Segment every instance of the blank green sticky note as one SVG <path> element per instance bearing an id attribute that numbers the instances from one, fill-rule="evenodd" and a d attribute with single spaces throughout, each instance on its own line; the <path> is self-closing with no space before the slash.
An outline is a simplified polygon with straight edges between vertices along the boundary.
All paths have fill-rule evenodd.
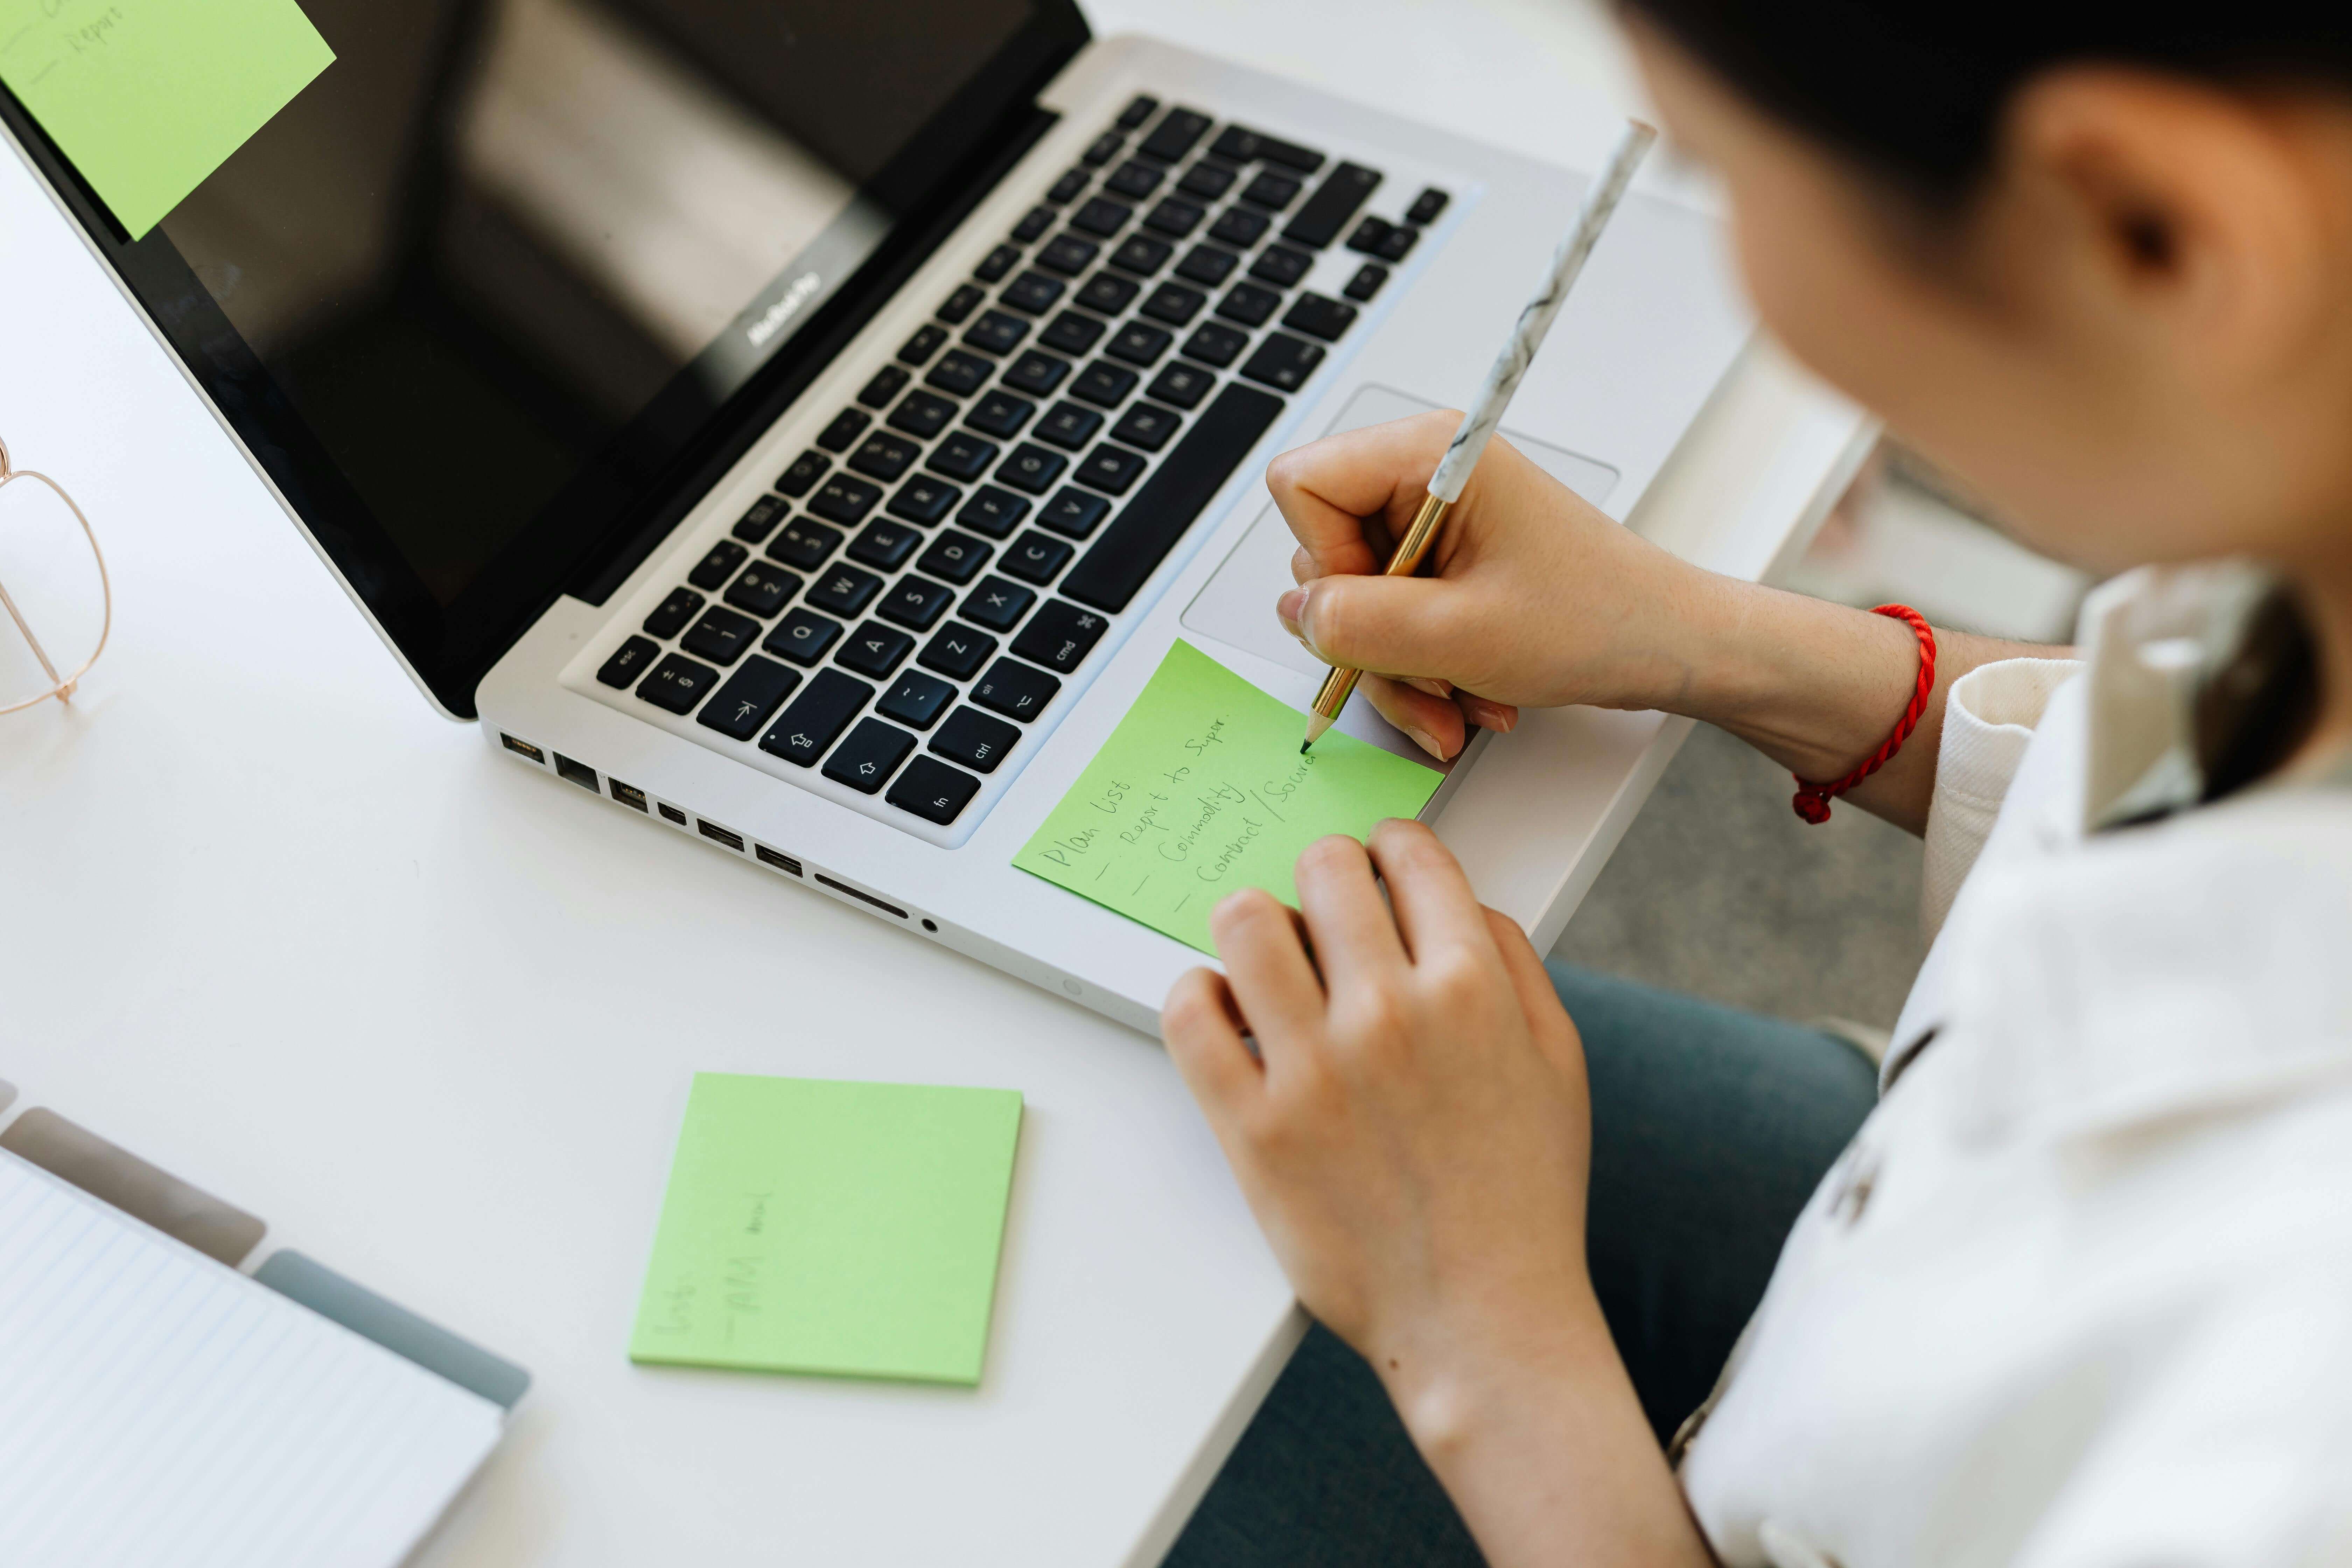
<path id="1" fill-rule="evenodd" d="M 135 240 L 141 238 L 335 58 L 295 0 L 0 0 L 0 76 Z"/>
<path id="2" fill-rule="evenodd" d="M 981 1374 L 1023 1101 L 1017 1091 L 700 1073 L 694 1079 L 628 1353 L 633 1361 L 976 1384 Z"/>
<path id="3" fill-rule="evenodd" d="M 1365 837 L 1382 818 L 1416 816 L 1443 780 L 1440 773 L 1334 730 L 1302 756 L 1305 717 L 1180 639 L 1095 758 L 1013 864 L 1206 952 L 1213 952 L 1207 916 L 1218 899 L 1241 887 L 1258 886 L 1296 907 L 1293 863 L 1309 843 L 1332 833 Z"/>

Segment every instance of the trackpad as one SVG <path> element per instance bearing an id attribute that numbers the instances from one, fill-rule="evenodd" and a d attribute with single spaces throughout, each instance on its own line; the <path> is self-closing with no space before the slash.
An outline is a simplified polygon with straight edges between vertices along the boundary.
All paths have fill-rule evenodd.
<path id="1" fill-rule="evenodd" d="M 1324 668 L 1284 631 L 1272 612 L 1276 598 L 1294 584 L 1289 563 L 1297 545 L 1278 511 L 1270 502 L 1180 617 L 1186 629 L 1250 652 L 1308 677 L 1318 677 Z M 1595 507 L 1602 505 L 1619 479 L 1617 469 L 1507 427 L 1501 433 L 1519 450 Z M 1389 388 L 1367 384 L 1350 398 L 1325 434 L 1361 428 L 1424 412 L 1440 405 Z"/>

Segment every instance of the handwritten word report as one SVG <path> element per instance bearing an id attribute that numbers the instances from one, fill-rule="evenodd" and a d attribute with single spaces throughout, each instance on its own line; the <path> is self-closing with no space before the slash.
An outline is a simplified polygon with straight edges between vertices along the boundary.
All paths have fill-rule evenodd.
<path id="1" fill-rule="evenodd" d="M 1362 837 L 1385 817 L 1414 817 L 1426 805 L 1444 775 L 1350 736 L 1335 732 L 1301 755 L 1302 714 L 1248 683 L 1205 653 L 1178 640 L 1107 742 L 1013 864 L 1207 953 L 1213 952 L 1207 917 L 1218 900 L 1242 887 L 1260 887 L 1296 907 L 1293 868 L 1298 855 L 1316 839 L 1336 833 Z"/>

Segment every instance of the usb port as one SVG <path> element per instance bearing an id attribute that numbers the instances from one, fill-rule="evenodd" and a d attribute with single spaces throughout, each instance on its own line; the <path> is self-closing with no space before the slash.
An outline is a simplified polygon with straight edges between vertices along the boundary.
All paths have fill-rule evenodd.
<path id="1" fill-rule="evenodd" d="M 546 762 L 545 752 L 538 746 L 501 731 L 501 740 L 506 749 L 543 766 Z"/>
<path id="2" fill-rule="evenodd" d="M 761 862 L 778 868 L 796 877 L 803 876 L 803 868 L 799 860 L 762 845 L 755 843 L 753 847 L 756 857 Z"/>
<path id="3" fill-rule="evenodd" d="M 558 752 L 555 756 L 556 770 L 562 777 L 593 793 L 601 793 L 599 777 L 595 770 L 586 764 Z"/>
<path id="4" fill-rule="evenodd" d="M 607 784 L 613 798 L 643 813 L 649 811 L 647 795 L 642 790 L 616 779 L 608 777 Z"/>
<path id="5" fill-rule="evenodd" d="M 701 836 L 721 844 L 740 854 L 745 848 L 745 841 L 740 835 L 704 820 L 697 819 L 697 827 Z"/>
<path id="6" fill-rule="evenodd" d="M 666 803 L 656 803 L 659 814 L 667 820 L 676 825 L 684 826 L 688 819 L 681 810 Z"/>

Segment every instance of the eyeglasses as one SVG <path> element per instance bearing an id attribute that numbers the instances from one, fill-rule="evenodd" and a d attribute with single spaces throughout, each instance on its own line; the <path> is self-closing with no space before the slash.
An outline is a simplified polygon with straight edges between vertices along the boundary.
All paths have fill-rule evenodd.
<path id="1" fill-rule="evenodd" d="M 0 705 L 0 714 L 22 710 L 54 697 L 62 702 L 70 700 L 81 678 L 90 669 L 104 648 L 111 626 L 111 593 L 105 563 L 89 522 L 70 495 L 49 477 L 36 471 L 16 469 L 12 466 L 5 442 L 0 440 L 0 489 L 19 479 L 38 481 L 63 501 L 79 525 L 96 564 L 105 610 L 97 643 L 89 657 L 69 674 L 62 676 L 4 583 L 0 583 L 0 605 L 25 638 L 47 678 L 50 685 L 27 698 Z"/>

